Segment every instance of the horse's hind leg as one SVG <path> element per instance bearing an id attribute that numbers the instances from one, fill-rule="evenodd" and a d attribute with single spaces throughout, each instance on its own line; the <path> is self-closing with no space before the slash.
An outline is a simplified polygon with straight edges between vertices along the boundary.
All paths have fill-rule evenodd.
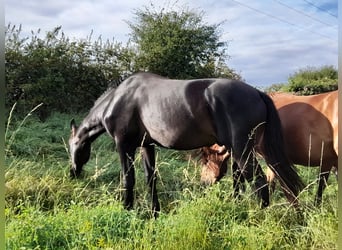
<path id="1" fill-rule="evenodd" d="M 262 207 L 267 207 L 269 204 L 269 191 L 265 175 L 257 161 L 254 154 L 251 149 L 247 149 L 251 147 L 246 147 L 241 151 L 235 149 L 234 158 L 236 162 L 237 160 L 240 170 L 244 177 L 249 183 L 253 183 L 254 188 L 258 196 L 262 201 Z"/>
<path id="2" fill-rule="evenodd" d="M 145 172 L 147 184 L 149 185 L 152 199 L 152 209 L 155 219 L 158 215 L 159 210 L 160 212 L 160 205 L 158 199 L 157 191 L 156 186 L 157 178 L 155 170 L 155 150 L 153 144 L 142 148 L 143 157 L 143 161 Z"/>

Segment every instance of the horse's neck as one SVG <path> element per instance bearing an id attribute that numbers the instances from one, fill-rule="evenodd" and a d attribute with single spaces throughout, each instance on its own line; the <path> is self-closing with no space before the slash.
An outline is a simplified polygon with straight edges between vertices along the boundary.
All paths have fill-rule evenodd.
<path id="1" fill-rule="evenodd" d="M 102 123 L 103 119 L 102 114 L 103 116 L 103 112 L 106 108 L 109 103 L 110 98 L 113 94 L 115 90 L 116 89 L 112 88 L 108 90 L 97 99 L 93 107 L 90 111 L 86 118 L 83 121 L 78 129 L 78 137 L 82 140 L 86 140 L 92 142 L 100 135 L 105 132 L 105 128 Z"/>
<path id="2" fill-rule="evenodd" d="M 105 129 L 102 123 L 102 119 L 98 117 L 92 116 L 87 116 L 83 121 L 79 127 L 78 130 L 78 136 L 80 140 L 93 142 L 95 139 L 103 133 L 105 132 Z"/>

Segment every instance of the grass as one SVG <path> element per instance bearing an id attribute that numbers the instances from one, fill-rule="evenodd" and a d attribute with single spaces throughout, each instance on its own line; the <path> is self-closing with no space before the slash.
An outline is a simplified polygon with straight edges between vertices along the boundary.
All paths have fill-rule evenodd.
<path id="1" fill-rule="evenodd" d="M 219 183 L 210 187 L 204 187 L 199 184 L 200 164 L 189 152 L 180 152 L 157 148 L 158 190 L 162 212 L 157 220 L 151 219 L 150 199 L 138 153 L 136 161 L 135 209 L 127 212 L 121 204 L 122 192 L 119 162 L 114 146 L 109 137 L 103 136 L 93 143 L 91 159 L 86 165 L 83 178 L 78 180 L 69 180 L 69 159 L 66 144 L 69 134 L 70 115 L 55 114 L 43 123 L 31 115 L 23 120 L 16 121 L 14 116 L 8 125 L 6 133 L 6 167 L 5 176 L 6 194 L 5 198 L 6 230 L 6 249 L 337 249 L 337 184 L 335 178 L 331 178 L 323 196 L 323 203 L 321 207 L 314 207 L 313 202 L 317 186 L 315 182 L 318 175 L 318 168 L 299 168 L 300 174 L 309 186 L 300 194 L 301 209 L 297 210 L 290 208 L 278 188 L 272 198 L 271 206 L 260 210 L 258 202 L 249 188 L 239 201 L 232 196 L 232 178 L 228 175 Z"/>

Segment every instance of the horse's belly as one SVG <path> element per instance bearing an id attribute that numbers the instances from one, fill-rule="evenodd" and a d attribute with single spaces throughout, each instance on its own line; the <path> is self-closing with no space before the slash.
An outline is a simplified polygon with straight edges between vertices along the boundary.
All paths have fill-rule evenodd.
<path id="1" fill-rule="evenodd" d="M 145 121 L 144 125 L 150 138 L 155 142 L 159 144 L 164 147 L 169 148 L 180 150 L 188 150 L 198 148 L 204 146 L 210 146 L 216 142 L 216 138 L 214 130 L 210 120 L 203 119 L 195 120 L 188 117 L 176 116 L 176 115 L 171 119 L 166 121 L 157 117 Z"/>
<path id="2" fill-rule="evenodd" d="M 155 126 L 148 129 L 148 133 L 151 139 L 155 142 L 159 144 L 164 147 L 179 150 L 189 150 L 197 148 L 204 146 L 208 146 L 213 144 L 216 142 L 216 138 L 211 129 L 205 130 L 193 127 L 189 129 L 184 129 L 184 127 L 165 127 Z"/>
<path id="3" fill-rule="evenodd" d="M 213 122 L 204 102 L 197 100 L 196 105 L 188 106 L 190 104 L 173 97 L 172 101 L 163 100 L 160 105 L 146 105 L 141 108 L 140 117 L 147 132 L 152 140 L 161 145 L 167 148 L 171 148 L 181 150 L 188 150 L 214 144 L 216 141 L 216 137 Z"/>
<path id="4" fill-rule="evenodd" d="M 171 146 L 170 144 L 169 147 L 178 150 L 189 150 L 199 148 L 205 146 L 210 146 L 216 142 L 217 141 L 215 137 L 209 134 L 205 133 L 201 133 L 191 134 L 190 133 L 183 136 L 178 137 L 178 140 L 174 140 Z"/>
<path id="5" fill-rule="evenodd" d="M 286 147 L 289 157 L 294 164 L 297 164 L 309 166 L 319 166 L 324 162 L 334 160 L 337 156 L 334 150 L 333 146 L 333 142 L 321 137 L 317 134 L 308 134 L 306 137 L 304 132 L 302 132 L 302 136 L 298 136 L 294 135 L 293 137 L 286 137 L 285 139 Z"/>

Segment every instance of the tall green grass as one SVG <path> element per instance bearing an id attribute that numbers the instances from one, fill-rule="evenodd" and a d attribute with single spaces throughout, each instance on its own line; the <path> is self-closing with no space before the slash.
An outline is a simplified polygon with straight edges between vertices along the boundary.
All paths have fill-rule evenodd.
<path id="1" fill-rule="evenodd" d="M 70 115 L 55 114 L 43 123 L 30 114 L 24 121 L 13 118 L 8 124 L 6 134 L 6 170 L 5 174 L 6 196 L 6 249 L 337 249 L 337 184 L 332 175 L 323 196 L 323 203 L 321 207 L 314 207 L 313 202 L 317 186 L 318 169 L 299 167 L 300 174 L 309 185 L 300 195 L 300 209 L 296 210 L 288 205 L 281 192 L 277 190 L 273 196 L 271 206 L 260 210 L 258 201 L 250 189 L 238 200 L 233 197 L 232 188 L 232 180 L 229 175 L 220 182 L 210 187 L 201 186 L 199 182 L 200 164 L 189 152 L 179 152 L 157 148 L 158 192 L 161 204 L 161 214 L 157 220 L 152 219 L 150 198 L 146 184 L 139 151 L 136 158 L 136 172 L 135 205 L 134 210 L 126 211 L 121 204 L 122 190 L 119 159 L 110 137 L 103 136 L 93 143 L 91 159 L 85 167 L 83 178 L 78 180 L 70 180 L 69 175 L 69 162 L 68 149 L 65 144 L 68 140 Z"/>

